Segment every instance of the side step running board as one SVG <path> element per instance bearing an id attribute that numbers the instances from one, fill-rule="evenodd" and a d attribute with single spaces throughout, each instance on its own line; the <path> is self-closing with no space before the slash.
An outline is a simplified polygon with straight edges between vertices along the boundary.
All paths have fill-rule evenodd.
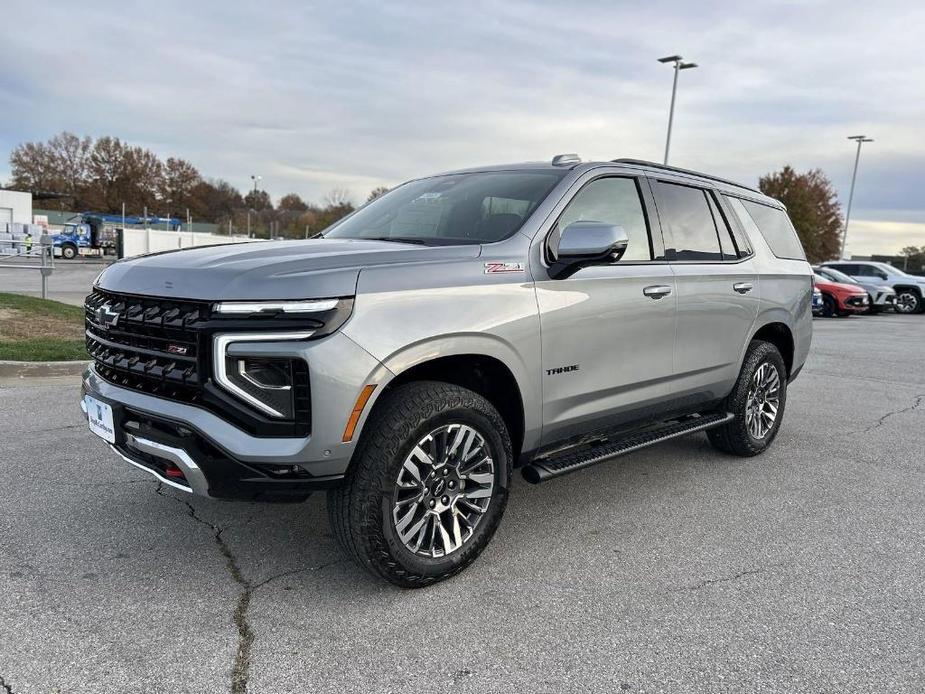
<path id="1" fill-rule="evenodd" d="M 621 455 L 688 434 L 713 428 L 724 424 L 733 419 L 734 415 L 730 413 L 713 413 L 693 417 L 680 421 L 673 422 L 639 432 L 631 433 L 624 437 L 577 451 L 569 450 L 550 457 L 537 460 L 523 467 L 522 474 L 527 481 L 535 484 L 585 468 Z"/>

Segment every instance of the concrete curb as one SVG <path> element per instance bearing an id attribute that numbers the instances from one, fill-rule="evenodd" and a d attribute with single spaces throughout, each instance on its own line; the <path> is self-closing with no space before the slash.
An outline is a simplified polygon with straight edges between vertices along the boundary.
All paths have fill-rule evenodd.
<path id="1" fill-rule="evenodd" d="M 27 362 L 23 361 L 0 361 L 0 378 L 4 379 L 27 378 L 45 378 L 78 375 L 82 373 L 89 363 L 89 359 L 84 361 Z"/>

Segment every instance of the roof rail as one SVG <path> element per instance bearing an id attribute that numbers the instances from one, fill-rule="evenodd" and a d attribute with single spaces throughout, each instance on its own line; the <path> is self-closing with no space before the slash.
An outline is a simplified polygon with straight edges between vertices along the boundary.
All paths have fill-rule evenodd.
<path id="1" fill-rule="evenodd" d="M 628 158 L 613 159 L 611 163 L 617 163 L 648 167 L 666 171 L 696 176 L 710 180 L 723 183 L 764 195 L 760 190 L 737 182 L 696 171 L 643 160 Z"/>

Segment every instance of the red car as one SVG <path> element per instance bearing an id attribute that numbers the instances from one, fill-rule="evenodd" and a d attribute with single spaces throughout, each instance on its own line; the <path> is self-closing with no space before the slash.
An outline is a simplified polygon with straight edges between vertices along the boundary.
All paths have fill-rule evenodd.
<path id="1" fill-rule="evenodd" d="M 869 306 L 869 297 L 867 291 L 862 286 L 833 282 L 818 274 L 814 274 L 814 284 L 823 294 L 823 306 L 821 315 L 825 317 L 845 316 L 866 311 Z"/>

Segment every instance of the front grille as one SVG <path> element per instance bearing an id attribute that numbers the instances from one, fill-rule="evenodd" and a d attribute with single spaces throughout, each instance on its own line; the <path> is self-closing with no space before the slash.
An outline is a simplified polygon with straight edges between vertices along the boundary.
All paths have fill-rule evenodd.
<path id="1" fill-rule="evenodd" d="M 294 417 L 292 421 L 268 418 L 215 385 L 211 379 L 212 367 L 211 344 L 215 332 L 280 331 L 318 327 L 324 324 L 318 320 L 292 317 L 248 319 L 213 317 L 210 302 L 148 297 L 115 293 L 95 288 L 85 302 L 87 351 L 93 359 L 95 371 L 103 379 L 115 385 L 206 409 L 255 436 L 307 436 L 311 431 L 311 396 L 308 365 L 302 360 L 293 360 L 293 377 Z"/>
<path id="2" fill-rule="evenodd" d="M 95 289 L 85 302 L 87 351 L 94 360 L 97 372 L 105 379 L 117 385 L 193 404 L 200 402 L 204 381 L 205 363 L 201 358 L 202 328 L 209 318 L 210 306 L 205 302 L 177 301 L 116 294 Z"/>

